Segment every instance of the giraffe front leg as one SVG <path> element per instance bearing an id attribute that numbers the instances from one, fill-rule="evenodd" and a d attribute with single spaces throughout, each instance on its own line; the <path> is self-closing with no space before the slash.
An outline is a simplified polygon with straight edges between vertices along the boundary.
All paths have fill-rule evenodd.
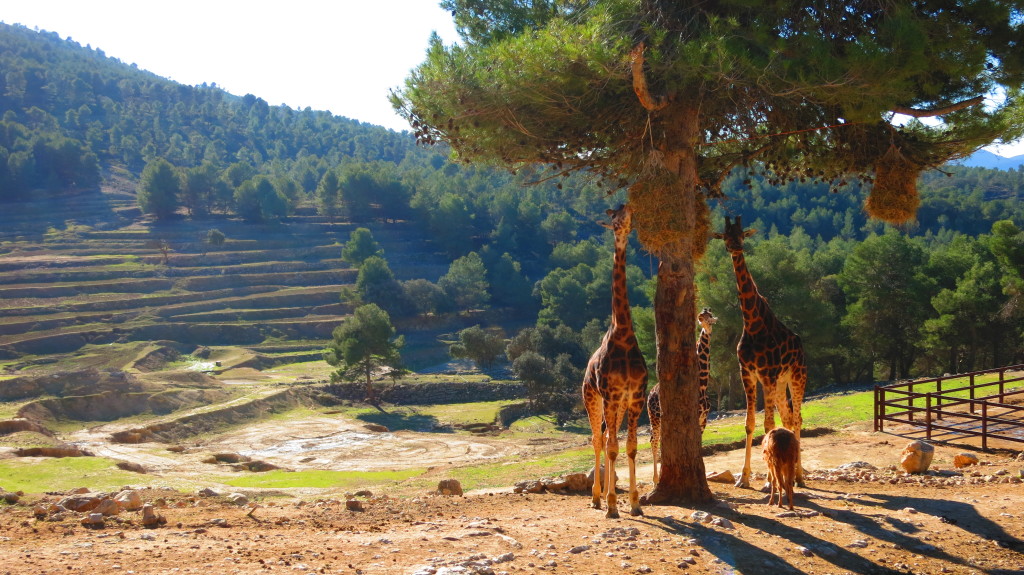
<path id="1" fill-rule="evenodd" d="M 660 434 L 661 420 L 659 391 L 656 387 L 652 392 L 648 399 L 647 405 L 651 428 L 651 443 L 653 466 L 653 483 L 658 484 L 660 476 L 659 472 L 660 456 Z"/>
<path id="2" fill-rule="evenodd" d="M 741 363 L 741 378 L 743 382 L 746 399 L 746 409 L 745 430 L 746 434 L 745 443 L 745 451 L 744 466 L 742 470 L 740 478 L 736 481 L 735 486 L 745 488 L 750 488 L 751 468 L 751 461 L 752 441 L 754 429 L 756 422 L 755 412 L 756 406 L 756 387 L 757 381 L 753 373 L 746 368 Z"/>

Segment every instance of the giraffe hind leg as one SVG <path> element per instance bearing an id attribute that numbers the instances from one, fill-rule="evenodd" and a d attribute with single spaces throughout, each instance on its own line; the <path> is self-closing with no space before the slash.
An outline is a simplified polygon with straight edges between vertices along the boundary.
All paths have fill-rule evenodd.
<path id="1" fill-rule="evenodd" d="M 594 471 L 594 479 L 592 487 L 592 508 L 601 509 L 602 488 L 601 467 L 601 455 L 605 445 L 603 425 L 604 409 L 602 398 L 597 394 L 584 392 L 584 398 L 592 433 L 592 444 L 595 456 Z"/>
<path id="2" fill-rule="evenodd" d="M 642 516 L 643 512 L 640 505 L 639 494 L 636 481 L 636 477 L 637 435 L 637 431 L 639 419 L 643 409 L 643 396 L 642 391 L 631 402 L 627 415 L 627 456 L 629 460 L 630 486 L 629 485 L 630 513 L 633 516 Z"/>
<path id="3" fill-rule="evenodd" d="M 622 415 L 620 406 L 606 400 L 604 413 L 606 425 L 605 434 L 605 474 L 604 491 L 607 507 L 606 518 L 618 518 L 619 514 L 617 506 L 616 481 L 616 474 L 615 469 L 619 448 L 618 431 L 621 426 Z"/>

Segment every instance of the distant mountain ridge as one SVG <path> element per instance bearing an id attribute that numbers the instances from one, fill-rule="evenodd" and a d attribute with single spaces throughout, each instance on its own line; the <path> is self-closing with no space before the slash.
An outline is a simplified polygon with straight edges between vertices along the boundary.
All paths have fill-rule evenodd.
<path id="1" fill-rule="evenodd" d="M 975 167 L 1004 170 L 1015 169 L 1020 169 L 1024 162 L 1024 155 L 1019 155 L 1008 158 L 1001 156 L 985 150 L 980 150 L 969 157 L 958 163 L 968 167 Z"/>

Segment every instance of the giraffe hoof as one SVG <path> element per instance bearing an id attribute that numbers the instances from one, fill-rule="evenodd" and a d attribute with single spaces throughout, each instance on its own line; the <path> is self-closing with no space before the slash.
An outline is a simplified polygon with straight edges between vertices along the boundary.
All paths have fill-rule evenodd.
<path id="1" fill-rule="evenodd" d="M 643 516 L 644 514 L 642 510 L 643 509 L 638 508 L 630 510 L 630 515 L 633 516 Z"/>
<path id="2" fill-rule="evenodd" d="M 618 511 L 614 508 L 610 508 L 606 514 L 606 518 L 611 519 L 617 519 L 620 517 Z"/>
<path id="3" fill-rule="evenodd" d="M 750 488 L 749 480 L 745 479 L 741 478 L 736 481 L 734 485 L 739 488 Z"/>

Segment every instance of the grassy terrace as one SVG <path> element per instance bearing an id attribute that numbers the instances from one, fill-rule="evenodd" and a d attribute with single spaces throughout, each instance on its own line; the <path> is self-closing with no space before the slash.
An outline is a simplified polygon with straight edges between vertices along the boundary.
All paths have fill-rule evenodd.
<path id="1" fill-rule="evenodd" d="M 205 482 L 216 482 L 241 488 L 267 489 L 312 488 L 347 490 L 362 488 L 421 491 L 432 488 L 438 479 L 437 471 L 414 468 L 382 472 L 349 472 L 338 470 L 273 471 L 240 475 L 211 473 L 188 479 L 128 475 L 115 467 L 115 461 L 99 458 L 47 460 L 31 468 L 17 459 L 0 461 L 0 486 L 32 492 L 70 488 L 86 484 L 95 489 L 144 481 L 186 489 Z M 446 469 L 443 476 L 457 478 L 465 489 L 503 488 L 523 479 L 587 471 L 593 464 L 593 454 L 589 445 L 589 431 L 584 422 L 576 422 L 559 428 L 547 417 L 534 416 L 519 420 L 492 440 L 542 446 L 546 444 L 573 445 L 531 457 L 517 457 L 494 462 Z M 494 422 L 499 409 L 516 401 L 496 401 L 453 405 L 390 406 L 383 411 L 368 406 L 354 406 L 339 408 L 301 407 L 265 416 L 283 422 L 321 415 L 335 418 L 339 415 L 359 421 L 386 425 L 391 431 L 447 429 L 447 433 L 469 434 L 458 430 L 463 425 Z M 858 391 L 811 398 L 803 405 L 804 429 L 826 428 L 837 431 L 869 422 L 873 412 L 873 391 Z M 704 446 L 737 445 L 744 440 L 743 415 L 733 414 L 710 422 L 704 434 Z M 266 375 L 286 380 L 304 377 L 326 378 L 331 368 L 321 360 L 281 365 L 265 371 Z M 242 387 L 232 403 L 264 397 L 270 390 L 255 385 Z M 417 375 L 405 381 L 439 381 L 447 376 Z M 640 458 L 644 463 L 650 460 L 649 444 L 641 443 Z M 195 413 L 217 409 L 227 404 L 190 410 Z M 484 380 L 487 376 L 475 375 L 462 378 Z M 763 416 L 758 413 L 758 428 Z"/>

